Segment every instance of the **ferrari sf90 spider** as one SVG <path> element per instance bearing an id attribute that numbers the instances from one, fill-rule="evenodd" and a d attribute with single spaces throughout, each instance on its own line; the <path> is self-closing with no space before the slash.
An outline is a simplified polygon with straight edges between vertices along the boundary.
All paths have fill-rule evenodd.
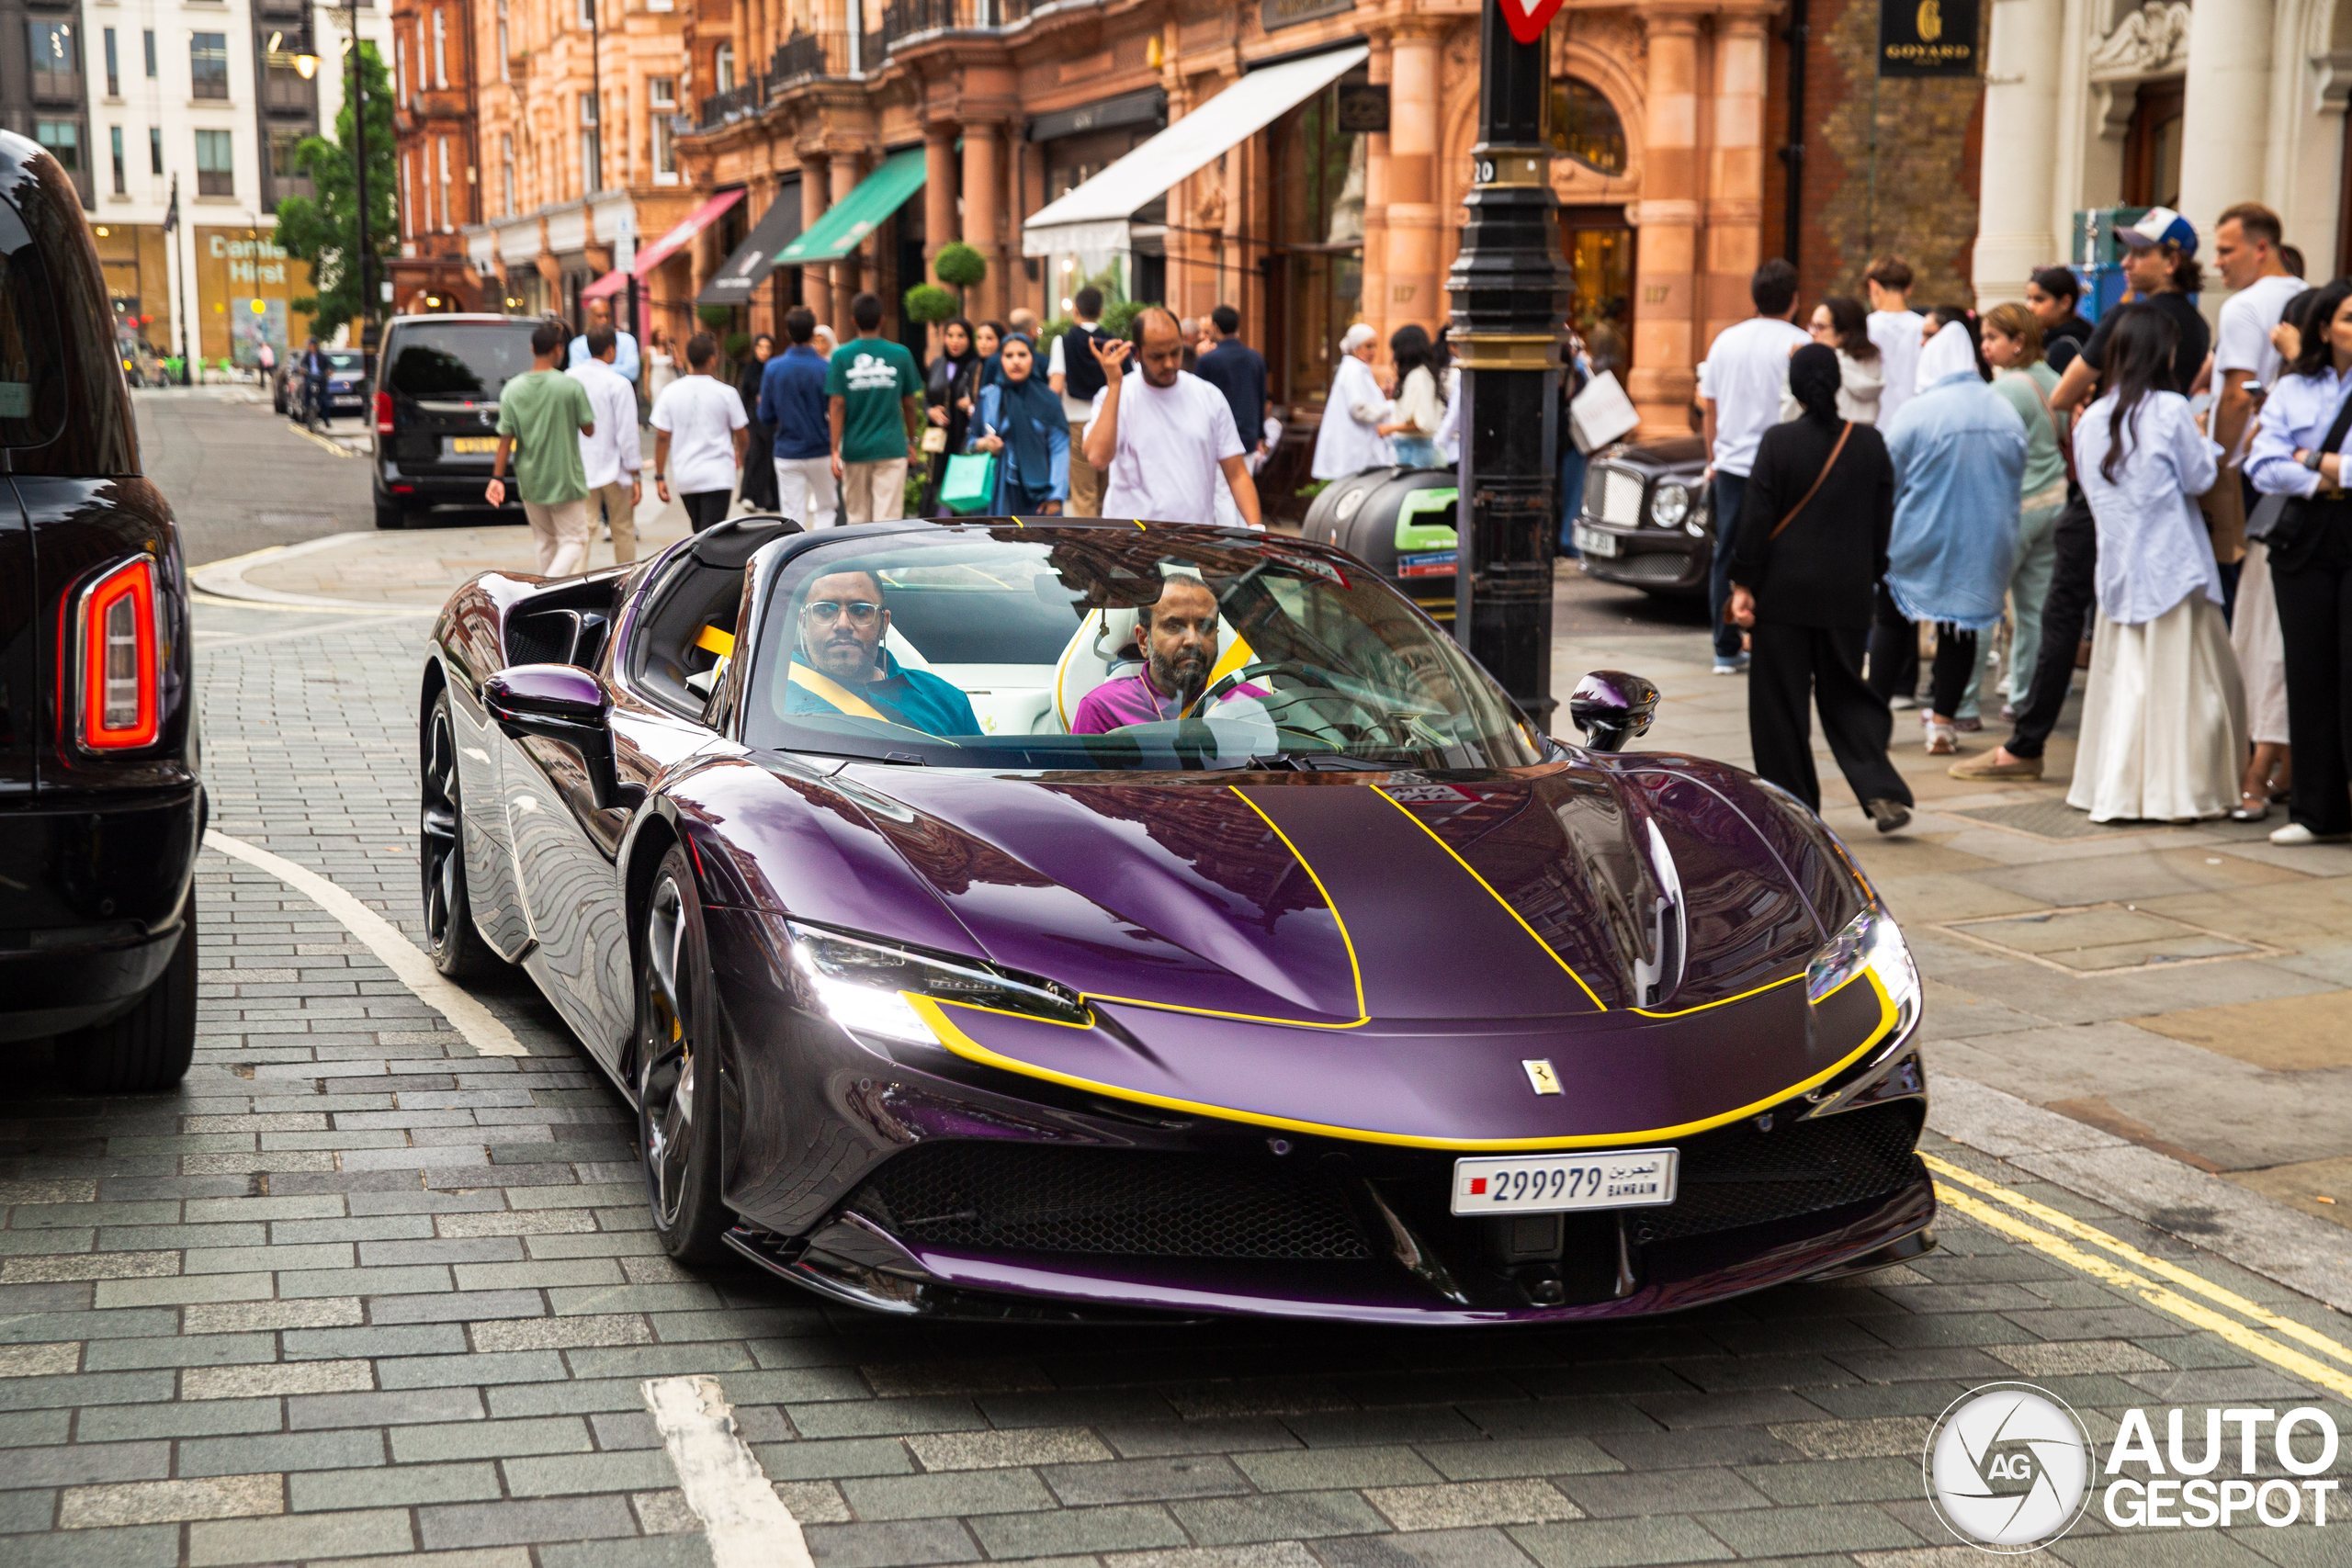
<path id="1" fill-rule="evenodd" d="M 1043 519 L 884 524 L 807 533 L 780 519 L 735 519 L 638 566 L 556 581 L 490 573 L 459 589 L 438 621 L 421 690 L 424 896 L 435 959 L 452 976 L 501 961 L 523 964 L 633 1104 L 655 1229 L 682 1261 L 735 1251 L 817 1292 L 882 1311 L 1023 1317 L 1249 1314 L 1396 1322 L 1538 1320 L 1646 1314 L 1893 1261 L 1929 1247 L 1933 1193 L 1913 1148 L 1924 1117 L 1917 976 L 1900 934 L 1866 880 L 1812 812 L 1739 770 L 1684 754 L 1622 752 L 1657 699 L 1637 676 L 1588 676 L 1570 705 L 1587 745 L 1549 739 L 1416 606 L 1341 551 L 1248 531 Z"/>

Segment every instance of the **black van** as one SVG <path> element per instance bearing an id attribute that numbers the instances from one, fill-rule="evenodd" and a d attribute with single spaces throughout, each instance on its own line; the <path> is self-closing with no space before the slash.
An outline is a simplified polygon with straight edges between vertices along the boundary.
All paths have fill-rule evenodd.
<path id="1" fill-rule="evenodd" d="M 172 510 L 141 469 L 102 268 L 71 175 L 34 141 L 0 130 L 0 1043 L 55 1036 L 58 1066 L 85 1090 L 156 1090 L 178 1080 L 190 1061 L 196 1022 L 198 934 L 192 869 L 205 818 L 190 658 L 188 592 Z"/>
<path id="2" fill-rule="evenodd" d="M 537 320 L 487 314 L 435 314 L 392 318 L 384 331 L 373 410 L 377 454 L 373 484 L 376 526 L 403 528 L 442 508 L 490 513 L 484 495 L 495 455 L 500 398 L 507 382 L 532 371 L 534 361 L 530 342 Z M 488 520 L 520 523 L 525 517 L 516 487 L 509 483 L 506 503 Z"/>

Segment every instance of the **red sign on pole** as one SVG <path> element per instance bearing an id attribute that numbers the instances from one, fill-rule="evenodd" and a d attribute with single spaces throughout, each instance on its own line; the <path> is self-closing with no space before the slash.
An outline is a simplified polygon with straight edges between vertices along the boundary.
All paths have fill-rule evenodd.
<path id="1" fill-rule="evenodd" d="M 1563 4 L 1563 0 L 1494 0 L 1501 10 L 1512 37 L 1522 45 L 1535 43 Z"/>

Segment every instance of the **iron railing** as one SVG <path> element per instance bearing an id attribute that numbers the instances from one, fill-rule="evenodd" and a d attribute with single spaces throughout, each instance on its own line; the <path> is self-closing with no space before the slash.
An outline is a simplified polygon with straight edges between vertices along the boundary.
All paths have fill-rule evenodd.
<path id="1" fill-rule="evenodd" d="M 770 93 L 806 80 L 847 74 L 846 34 L 837 30 L 812 32 L 797 31 L 775 51 L 771 62 Z"/>
<path id="2" fill-rule="evenodd" d="M 701 100 L 697 129 L 707 130 L 757 112 L 765 102 L 764 79 L 756 76 L 726 92 L 707 96 Z"/>

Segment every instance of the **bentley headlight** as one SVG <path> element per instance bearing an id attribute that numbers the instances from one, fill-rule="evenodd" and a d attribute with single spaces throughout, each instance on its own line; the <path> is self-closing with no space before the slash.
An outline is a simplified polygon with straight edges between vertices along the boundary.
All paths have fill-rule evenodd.
<path id="1" fill-rule="evenodd" d="M 1921 987 L 1917 968 L 1894 920 L 1880 906 L 1866 906 L 1813 958 L 1806 974 L 1808 1001 L 1818 1002 L 1867 971 L 1875 976 L 1897 1014 L 1897 1033 L 1907 1028 L 1918 1013 Z"/>
<path id="2" fill-rule="evenodd" d="M 1668 481 L 1658 484 L 1651 506 L 1651 517 L 1655 525 L 1669 528 L 1680 525 L 1691 512 L 1691 499 L 1690 490 L 1681 483 Z"/>
<path id="3" fill-rule="evenodd" d="M 1053 981 L 1014 978 L 982 964 L 925 954 L 788 920 L 794 959 L 820 1006 L 833 1021 L 853 1032 L 910 1043 L 937 1045 L 939 1038 L 910 998 L 958 1003 L 1082 1027 L 1093 1021 L 1082 997 Z"/>

